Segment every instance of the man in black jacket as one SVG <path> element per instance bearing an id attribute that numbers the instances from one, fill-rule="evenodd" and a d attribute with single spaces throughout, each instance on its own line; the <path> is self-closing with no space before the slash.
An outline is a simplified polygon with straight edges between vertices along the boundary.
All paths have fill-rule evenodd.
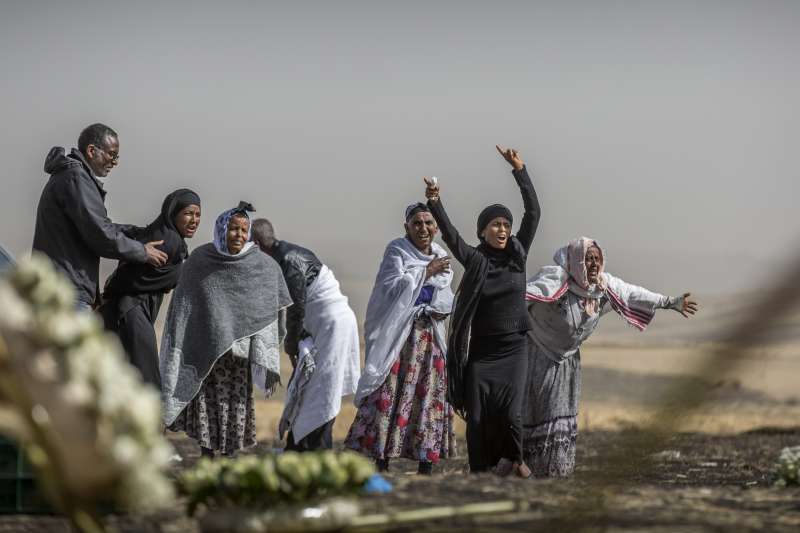
<path id="1" fill-rule="evenodd" d="M 162 242 L 141 243 L 124 235 L 135 226 L 112 223 L 108 217 L 104 202 L 106 194 L 102 181 L 117 164 L 119 156 L 119 141 L 116 132 L 104 124 L 93 124 L 82 131 L 78 140 L 78 149 L 73 148 L 67 156 L 63 147 L 53 147 L 45 159 L 44 170 L 51 175 L 41 195 L 37 211 L 33 250 L 46 254 L 58 269 L 71 280 L 77 291 L 77 307 L 87 309 L 96 306 L 99 294 L 99 269 L 100 257 L 161 266 L 166 262 L 167 255 L 155 247 Z"/>
<path id="2" fill-rule="evenodd" d="M 312 251 L 294 244 L 276 239 L 273 226 L 267 219 L 260 219 L 254 220 L 252 230 L 252 238 L 262 251 L 268 254 L 280 265 L 293 302 L 287 311 L 287 332 L 284 343 L 284 347 L 294 366 L 297 361 L 299 342 L 308 335 L 303 328 L 307 289 L 317 277 L 323 264 Z"/>

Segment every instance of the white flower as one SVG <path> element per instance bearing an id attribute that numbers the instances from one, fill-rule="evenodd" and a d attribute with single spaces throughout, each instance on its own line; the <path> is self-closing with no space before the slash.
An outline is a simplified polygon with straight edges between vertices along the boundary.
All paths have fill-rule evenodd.
<path id="1" fill-rule="evenodd" d="M 78 407 L 87 407 L 93 404 L 94 397 L 94 393 L 91 387 L 90 388 L 86 382 L 73 381 L 65 385 L 63 389 L 63 396 L 66 401 Z"/>
<path id="2" fill-rule="evenodd" d="M 0 311 L 0 328 L 13 331 L 25 331 L 32 325 L 34 316 L 30 305 L 22 299 L 10 285 L 5 280 L 0 283 Z"/>
<path id="3" fill-rule="evenodd" d="M 44 307 L 53 305 L 56 302 L 55 293 L 60 292 L 61 288 L 58 286 L 64 283 L 62 279 L 58 277 L 52 268 L 42 268 L 37 271 L 38 277 L 35 283 L 30 289 L 29 296 L 30 301 L 36 306 Z"/>
<path id="4" fill-rule="evenodd" d="M 59 366 L 53 354 L 48 351 L 43 351 L 32 355 L 33 359 L 31 367 L 32 372 L 37 379 L 48 382 L 56 381 L 59 377 Z"/>
<path id="5" fill-rule="evenodd" d="M 48 258 L 43 255 L 35 254 L 29 258 L 21 260 L 10 278 L 12 283 L 21 294 L 37 308 L 49 308 L 53 310 L 71 310 L 74 305 L 75 293 L 73 286 L 56 271 Z"/>
<path id="6" fill-rule="evenodd" d="M 37 328 L 42 340 L 50 341 L 61 347 L 67 347 L 78 342 L 83 338 L 99 331 L 100 327 L 98 320 L 90 313 L 85 313 L 66 311 L 59 311 L 52 313 L 48 313 L 40 320 L 39 327 Z"/>
<path id="7" fill-rule="evenodd" d="M 137 468 L 125 474 L 119 490 L 118 498 L 121 504 L 127 508 L 144 511 L 159 508 L 169 504 L 174 497 L 174 489 L 172 483 L 158 470 L 144 462 Z"/>
<path id="8" fill-rule="evenodd" d="M 128 469 L 136 464 L 142 454 L 142 451 L 139 443 L 131 437 L 126 435 L 123 435 L 118 437 L 112 446 L 111 452 L 113 457 L 121 467 Z"/>
<path id="9" fill-rule="evenodd" d="M 174 497 L 172 482 L 165 474 L 173 449 L 160 431 L 160 392 L 143 382 L 137 371 L 128 362 L 117 338 L 103 332 L 100 323 L 92 314 L 74 310 L 74 293 L 72 287 L 54 269 L 48 259 L 35 256 L 21 262 L 19 268 L 5 281 L 0 280 L 0 329 L 27 342 L 11 343 L 9 357 L 22 359 L 31 364 L 12 366 L 26 372 L 24 378 L 40 383 L 47 383 L 47 387 L 30 387 L 38 408 L 36 417 L 63 411 L 72 420 L 90 430 L 70 433 L 70 449 L 96 450 L 88 456 L 98 470 L 116 475 L 119 492 L 114 495 L 116 502 L 132 510 L 147 510 L 170 505 Z M 92 477 L 74 476 L 82 482 L 91 483 Z M 54 430 L 68 432 L 69 428 L 53 424 Z M 64 441 L 68 437 L 62 434 L 57 437 Z"/>
<path id="10" fill-rule="evenodd" d="M 775 471 L 779 477 L 776 483 L 780 486 L 785 486 L 789 484 L 800 484 L 800 472 L 797 470 L 800 465 L 800 446 L 794 447 L 788 447 L 783 449 L 780 454 L 777 462 L 775 465 Z"/>
<path id="11" fill-rule="evenodd" d="M 144 430 L 158 430 L 161 419 L 161 408 L 160 395 L 152 388 L 143 386 L 127 405 L 127 407 L 135 424 Z"/>

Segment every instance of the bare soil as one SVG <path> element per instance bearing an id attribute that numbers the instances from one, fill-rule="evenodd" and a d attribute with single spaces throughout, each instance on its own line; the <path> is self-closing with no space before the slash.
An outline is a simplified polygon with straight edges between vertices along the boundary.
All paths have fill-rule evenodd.
<path id="1" fill-rule="evenodd" d="M 363 497 L 360 501 L 365 515 L 431 507 L 509 500 L 519 503 L 517 512 L 469 517 L 464 516 L 394 528 L 398 531 L 532 531 L 567 531 L 574 530 L 670 532 L 675 531 L 800 531 L 800 487 L 781 489 L 772 486 L 771 468 L 783 446 L 800 445 L 800 390 L 796 385 L 800 369 L 800 342 L 762 348 L 730 373 L 721 371 L 716 375 L 697 375 L 691 370 L 706 350 L 701 346 L 680 347 L 663 344 L 622 346 L 593 343 L 583 351 L 583 395 L 579 417 L 578 466 L 574 477 L 564 480 L 529 480 L 465 474 L 466 448 L 462 439 L 459 444 L 460 458 L 441 461 L 430 478 L 417 475 L 414 461 L 394 460 L 386 477 L 396 486 L 389 495 Z M 608 456 L 649 419 L 664 393 L 679 384 L 700 381 L 706 389 L 706 403 L 684 421 L 679 434 L 667 439 L 650 462 L 627 476 L 622 484 L 599 486 L 589 480 L 603 480 L 609 471 Z M 182 505 L 155 516 L 110 516 L 109 524 L 124 532 L 198 532 L 198 521 L 185 517 Z M 275 435 L 283 404 L 281 391 L 273 399 L 257 401 L 258 454 L 281 446 Z M 6 516 L 0 516 L 0 532 L 69 532 L 67 523 L 57 516 Z M 198 458 L 198 447 L 181 435 L 169 435 L 185 460 L 177 469 L 190 467 Z M 341 443 L 356 413 L 351 402 L 345 401 L 334 428 L 334 437 Z M 289 360 L 283 360 L 284 384 L 288 378 Z M 457 434 L 463 438 L 463 423 L 457 422 Z"/>
<path id="2" fill-rule="evenodd" d="M 453 518 L 394 528 L 395 531 L 515 530 L 519 531 L 587 528 L 608 531 L 800 531 L 800 488 L 774 488 L 771 467 L 781 448 L 800 443 L 800 427 L 790 428 L 767 428 L 731 435 L 681 433 L 663 442 L 663 449 L 621 486 L 598 487 L 587 482 L 605 469 L 604 456 L 635 428 L 617 431 L 589 431 L 579 435 L 578 468 L 573 478 L 564 480 L 501 478 L 489 474 L 465 475 L 465 458 L 442 460 L 430 478 L 416 475 L 416 463 L 405 460 L 394 460 L 386 476 L 396 488 L 388 495 L 362 497 L 360 501 L 365 514 L 449 505 L 506 500 L 518 501 L 524 508 L 512 513 Z M 151 517 L 111 517 L 109 523 L 126 532 L 198 532 L 196 521 L 185 517 L 180 507 Z M 53 516 L 0 516 L 0 532 L 68 532 L 65 520 Z M 198 459 L 197 447 L 186 438 L 178 437 L 173 441 L 185 459 L 180 468 L 188 467 Z M 266 451 L 272 446 L 265 442 L 258 451 Z"/>

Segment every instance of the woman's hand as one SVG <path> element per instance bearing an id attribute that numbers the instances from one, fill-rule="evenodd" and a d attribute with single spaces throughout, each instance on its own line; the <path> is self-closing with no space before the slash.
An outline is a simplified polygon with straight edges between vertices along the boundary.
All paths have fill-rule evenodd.
<path id="1" fill-rule="evenodd" d="M 423 179 L 426 184 L 426 188 L 425 195 L 427 199 L 434 202 L 439 200 L 439 190 L 438 181 L 436 177 L 424 177 Z"/>
<path id="2" fill-rule="evenodd" d="M 499 145 L 496 145 L 496 148 L 499 152 L 509 164 L 511 164 L 514 170 L 520 170 L 525 166 L 524 161 L 520 158 L 517 150 L 509 148 L 507 150 Z"/>
<path id="3" fill-rule="evenodd" d="M 690 315 L 694 315 L 698 309 L 698 303 L 690 298 L 691 294 L 688 292 L 682 295 L 680 308 L 675 310 L 681 313 L 684 317 L 689 318 Z"/>
<path id="4" fill-rule="evenodd" d="M 450 260 L 448 256 L 445 256 L 440 258 L 438 257 L 434 259 L 427 265 L 426 270 L 426 280 L 440 273 L 449 272 L 450 268 Z"/>

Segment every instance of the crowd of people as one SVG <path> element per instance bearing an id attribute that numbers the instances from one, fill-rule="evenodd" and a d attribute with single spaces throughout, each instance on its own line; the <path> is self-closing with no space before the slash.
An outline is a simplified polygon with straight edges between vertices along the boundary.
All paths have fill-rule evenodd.
<path id="1" fill-rule="evenodd" d="M 288 353 L 293 369 L 278 430 L 287 450 L 308 451 L 333 447 L 332 427 L 345 396 L 354 395 L 357 412 L 343 445 L 373 458 L 380 470 L 388 469 L 393 458 L 417 460 L 419 474 L 429 474 L 441 459 L 456 456 L 455 414 L 465 419 L 469 471 L 528 477 L 569 476 L 574 470 L 580 388 L 580 348 L 606 312 L 613 311 L 637 329 L 644 330 L 658 309 L 672 309 L 688 317 L 699 308 L 689 293 L 667 297 L 627 283 L 606 272 L 606 253 L 595 240 L 580 236 L 555 252 L 554 262 L 527 280 L 526 262 L 541 216 L 540 203 L 525 164 L 516 150 L 496 148 L 510 165 L 525 208 L 518 230 L 512 234 L 514 215 L 502 204 L 489 205 L 479 214 L 476 226 L 477 246 L 469 245 L 447 217 L 437 178 L 425 178 L 425 203 L 415 201 L 404 210 L 404 234 L 388 242 L 370 296 L 364 325 L 365 355 L 362 370 L 358 324 L 332 270 L 309 249 L 278 239 L 271 221 L 253 217 L 254 207 L 245 201 L 217 216 L 212 241 L 189 252 L 186 240 L 195 236 L 201 220 L 201 197 L 184 187 L 167 195 L 154 221 L 146 227 L 111 222 L 105 208 L 104 178 L 119 164 L 119 135 L 105 124 L 85 127 L 69 155 L 61 146 L 50 149 L 43 168 L 50 176 L 38 204 L 33 249 L 48 256 L 76 287 L 76 309 L 98 311 L 108 330 L 117 334 L 130 360 L 145 381 L 162 390 L 164 426 L 196 440 L 203 456 L 233 455 L 256 444 L 254 385 L 268 396 L 280 385 L 280 349 Z M 172 292 L 159 348 L 154 325 L 166 293 Z M 99 258 L 118 259 L 118 266 L 100 289 Z M 452 289 L 451 256 L 465 268 L 456 293 Z M 433 240 L 440 233 L 449 253 Z"/>

